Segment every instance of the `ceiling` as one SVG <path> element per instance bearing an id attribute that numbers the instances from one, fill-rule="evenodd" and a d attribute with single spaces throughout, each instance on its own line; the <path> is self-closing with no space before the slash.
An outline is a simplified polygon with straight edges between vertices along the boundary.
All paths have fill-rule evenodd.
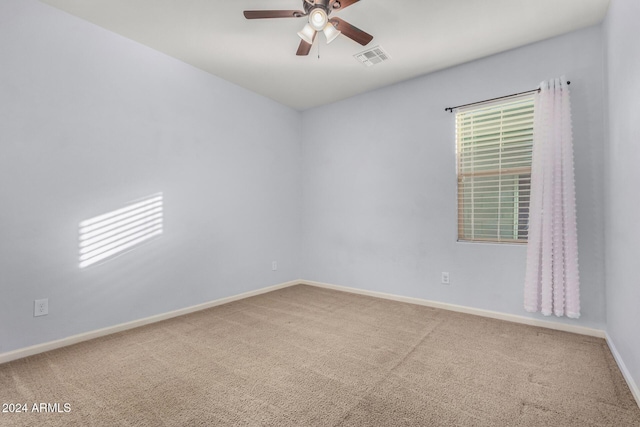
<path id="1" fill-rule="evenodd" d="M 373 89 L 599 23 L 604 19 L 610 0 L 362 0 L 343 10 L 332 14 L 373 35 L 375 39 L 365 48 L 342 35 L 328 46 L 323 35 L 318 36 L 309 56 L 295 56 L 300 40 L 296 33 L 304 26 L 307 18 L 293 18 L 250 20 L 244 19 L 243 10 L 280 9 L 302 9 L 302 0 L 42 0 L 46 3 L 155 49 L 222 78 L 296 109 L 301 110 L 333 102 Z M 352 56 L 378 44 L 392 57 L 389 61 L 369 67 L 364 66 Z"/>

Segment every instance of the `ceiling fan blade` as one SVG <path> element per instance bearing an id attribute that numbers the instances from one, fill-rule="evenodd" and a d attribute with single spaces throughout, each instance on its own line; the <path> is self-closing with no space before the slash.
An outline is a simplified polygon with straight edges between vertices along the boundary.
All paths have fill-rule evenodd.
<path id="1" fill-rule="evenodd" d="M 336 0 L 333 4 L 333 10 L 342 10 L 355 3 L 361 0 Z"/>
<path id="2" fill-rule="evenodd" d="M 248 10 L 243 12 L 246 19 L 253 19 L 276 18 L 296 18 L 301 17 L 306 15 L 305 12 L 297 10 Z"/>
<path id="3" fill-rule="evenodd" d="M 305 56 L 309 54 L 312 47 L 312 44 L 310 44 L 303 40 L 301 40 L 301 42 L 296 53 L 297 56 Z M 317 31 L 313 36 L 312 40 L 315 41 L 315 38 L 317 34 Z"/>
<path id="4" fill-rule="evenodd" d="M 337 17 L 334 17 L 329 20 L 336 28 L 338 30 L 342 32 L 342 34 L 351 39 L 364 46 L 368 44 L 373 38 L 373 36 L 365 32 L 343 20 Z"/>

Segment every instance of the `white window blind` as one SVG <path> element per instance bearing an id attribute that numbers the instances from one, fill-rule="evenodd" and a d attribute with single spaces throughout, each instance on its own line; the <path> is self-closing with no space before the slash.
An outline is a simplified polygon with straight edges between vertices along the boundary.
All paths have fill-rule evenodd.
<path id="1" fill-rule="evenodd" d="M 491 103 L 456 110 L 457 167 L 458 181 L 458 241 L 473 241 L 523 243 L 527 242 L 533 136 L 534 96 L 530 94 Z"/>
<path id="2" fill-rule="evenodd" d="M 79 258 L 80 268 L 84 268 L 90 265 L 131 249 L 145 241 L 163 232 L 163 193 L 157 193 L 118 209 L 81 222 L 79 231 L 80 237 L 79 248 Z"/>

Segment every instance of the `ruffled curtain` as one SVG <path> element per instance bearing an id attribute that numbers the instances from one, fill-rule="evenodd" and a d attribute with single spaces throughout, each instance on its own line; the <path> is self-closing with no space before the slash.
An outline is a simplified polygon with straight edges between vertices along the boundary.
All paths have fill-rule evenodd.
<path id="1" fill-rule="evenodd" d="M 572 133 L 569 86 L 564 77 L 540 83 L 540 90 L 535 98 L 533 155 L 531 183 L 531 192 L 525 287 L 525 310 L 532 312 L 540 312 L 545 315 L 565 316 L 577 319 L 580 315 L 578 259 L 575 201 L 575 188 Z"/>

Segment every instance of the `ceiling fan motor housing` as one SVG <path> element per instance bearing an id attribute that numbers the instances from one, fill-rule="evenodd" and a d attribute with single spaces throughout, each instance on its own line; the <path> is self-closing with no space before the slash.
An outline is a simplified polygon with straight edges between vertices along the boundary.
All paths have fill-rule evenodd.
<path id="1" fill-rule="evenodd" d="M 335 0 L 303 0 L 303 6 L 305 11 L 307 15 L 310 14 L 313 9 L 320 8 L 325 11 L 328 16 L 332 9 L 331 4 L 335 2 Z"/>

